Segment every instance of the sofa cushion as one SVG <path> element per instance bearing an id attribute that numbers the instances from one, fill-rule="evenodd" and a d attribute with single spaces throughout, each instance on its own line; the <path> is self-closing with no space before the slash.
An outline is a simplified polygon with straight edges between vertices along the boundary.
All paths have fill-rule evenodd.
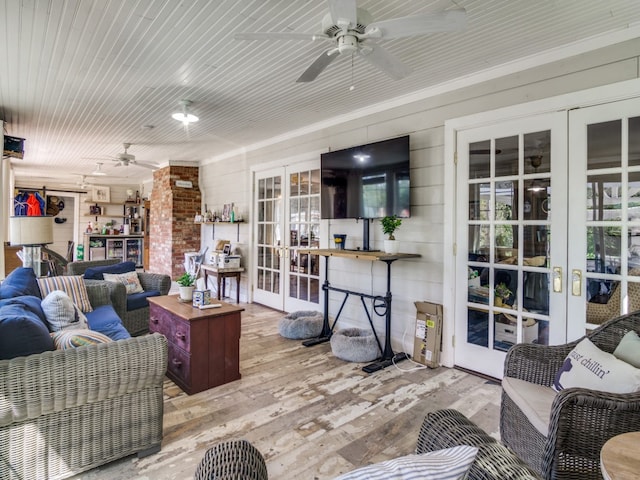
<path id="1" fill-rule="evenodd" d="M 127 296 L 127 311 L 131 311 L 146 307 L 149 305 L 147 298 L 161 295 L 160 291 L 154 290 L 149 291 L 144 291 L 139 293 L 135 293 Z"/>
<path id="2" fill-rule="evenodd" d="M 640 338 L 635 331 L 632 330 L 627 332 L 616 348 L 613 353 L 615 357 L 632 365 L 637 368 L 640 368 Z"/>
<path id="3" fill-rule="evenodd" d="M 47 323 L 50 331 L 53 332 L 69 328 L 76 329 L 88 329 L 88 325 L 86 317 L 77 305 L 75 305 L 69 296 L 64 291 L 54 290 L 43 299 L 41 305 L 42 309 L 45 314 Z"/>
<path id="4" fill-rule="evenodd" d="M 97 267 L 93 267 L 87 268 L 84 274 L 84 278 L 89 279 L 100 280 L 104 280 L 103 273 L 117 274 L 135 271 L 135 263 L 130 261 L 126 261 L 112 265 L 101 266 Z"/>
<path id="5" fill-rule="evenodd" d="M 103 273 L 104 280 L 117 283 L 122 283 L 125 287 L 127 295 L 139 293 L 143 292 L 144 290 L 141 284 L 137 273 L 134 271 L 120 274 L 107 273 Z"/>
<path id="6" fill-rule="evenodd" d="M 562 366 L 556 375 L 553 386 L 555 390 L 559 391 L 566 388 L 576 387 L 612 393 L 632 393 L 640 390 L 640 370 L 625 362 L 616 358 L 613 354 L 602 351 L 587 338 L 583 338 L 567 356 Z"/>
<path id="7" fill-rule="evenodd" d="M 532 425 L 543 435 L 547 438 L 551 410 L 553 402 L 558 393 L 550 387 L 527 382 L 523 380 L 505 376 L 502 381 L 502 387 L 511 400 L 517 405 Z"/>
<path id="8" fill-rule="evenodd" d="M 120 318 L 114 309 L 112 305 L 102 305 L 95 308 L 93 311 L 86 314 L 90 329 L 101 333 L 114 340 L 126 339 L 131 337 L 129 333 L 124 326 Z"/>
<path id="9" fill-rule="evenodd" d="M 12 302 L 8 302 L 0 306 L 0 360 L 41 353 L 45 351 L 54 350 L 54 345 L 45 322 L 32 309 L 29 300 L 23 303 L 20 299 L 32 299 L 36 297 L 16 297 Z"/>
<path id="10" fill-rule="evenodd" d="M 84 313 L 91 312 L 92 308 L 85 285 L 83 277 L 79 275 L 75 276 L 62 276 L 42 278 L 36 279 L 40 288 L 41 298 L 45 298 L 50 293 L 55 290 L 59 290 L 65 292 L 80 309 Z"/>
<path id="11" fill-rule="evenodd" d="M 101 343 L 107 343 L 112 341 L 109 337 L 99 332 L 86 329 L 78 329 L 69 328 L 51 333 L 55 348 L 58 350 L 63 350 L 72 348 L 76 348 L 89 345 L 93 345 Z"/>
<path id="12" fill-rule="evenodd" d="M 46 317 L 41 307 L 41 300 L 39 296 L 19 296 L 17 297 L 0 300 L 0 306 L 7 305 L 12 305 L 14 304 L 22 306 L 30 312 L 34 314 L 46 325 Z"/>
<path id="13" fill-rule="evenodd" d="M 39 289 L 36 276 L 32 268 L 19 267 L 14 270 L 4 279 L 0 285 L 0 299 L 4 299 L 26 295 L 31 296 L 41 297 L 40 289 Z"/>
<path id="14" fill-rule="evenodd" d="M 422 454 L 412 454 L 360 468 L 337 477 L 336 480 L 424 480 L 450 480 L 466 478 L 467 473 L 476 457 L 479 448 L 465 445 L 461 445 Z"/>

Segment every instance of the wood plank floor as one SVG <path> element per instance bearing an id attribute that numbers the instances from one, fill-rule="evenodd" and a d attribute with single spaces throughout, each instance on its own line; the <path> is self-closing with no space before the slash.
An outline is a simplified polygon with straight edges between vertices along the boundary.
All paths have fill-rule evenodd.
<path id="1" fill-rule="evenodd" d="M 169 381 L 165 382 L 164 438 L 161 452 L 140 460 L 132 456 L 74 477 L 78 479 L 190 479 L 206 450 L 220 441 L 242 437 L 250 441 L 265 455 L 270 479 L 330 479 L 353 468 L 412 452 L 421 422 L 427 412 L 442 408 L 455 408 L 463 412 L 488 432 L 497 437 L 500 389 L 497 383 L 454 369 L 443 368 L 406 371 L 413 366 L 405 362 L 370 375 L 361 371 L 362 364 L 344 362 L 333 357 L 329 343 L 307 348 L 298 341 L 284 339 L 277 334 L 277 324 L 283 313 L 254 304 L 247 304 L 242 315 L 241 366 L 242 379 L 189 397 Z"/>

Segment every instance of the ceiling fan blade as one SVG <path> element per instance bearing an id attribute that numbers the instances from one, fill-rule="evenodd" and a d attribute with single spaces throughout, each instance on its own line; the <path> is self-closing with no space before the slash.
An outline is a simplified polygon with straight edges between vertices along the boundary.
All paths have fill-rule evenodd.
<path id="1" fill-rule="evenodd" d="M 155 164 L 144 162 L 139 162 L 137 161 L 133 163 L 134 165 L 145 168 L 155 170 L 159 168 L 159 166 Z"/>
<path id="2" fill-rule="evenodd" d="M 248 32 L 246 33 L 238 33 L 234 34 L 234 39 L 239 40 L 262 40 L 260 41 L 269 40 L 303 40 L 312 41 L 318 39 L 325 39 L 330 37 L 322 33 L 316 34 L 289 32 Z"/>
<path id="3" fill-rule="evenodd" d="M 364 48 L 360 50 L 360 54 L 365 60 L 386 73 L 395 80 L 399 80 L 405 77 L 411 73 L 411 69 L 407 66 L 395 58 L 384 49 L 378 45 L 368 45 L 366 49 Z"/>
<path id="4" fill-rule="evenodd" d="M 374 37 L 378 36 L 387 39 L 397 38 L 441 32 L 457 31 L 463 29 L 466 25 L 466 11 L 463 9 L 458 9 L 443 12 L 423 14 L 374 22 L 369 24 L 364 31 Z"/>
<path id="5" fill-rule="evenodd" d="M 330 50 L 323 52 L 303 73 L 303 74 L 295 81 L 299 83 L 304 82 L 310 82 L 316 79 L 319 74 L 336 58 L 337 58 L 339 54 L 335 53 L 331 55 L 327 55 Z"/>
<path id="6" fill-rule="evenodd" d="M 343 24 L 349 24 L 354 27 L 357 23 L 357 9 L 356 0 L 329 0 L 329 7 L 331 18 L 334 24 L 340 26 Z"/>

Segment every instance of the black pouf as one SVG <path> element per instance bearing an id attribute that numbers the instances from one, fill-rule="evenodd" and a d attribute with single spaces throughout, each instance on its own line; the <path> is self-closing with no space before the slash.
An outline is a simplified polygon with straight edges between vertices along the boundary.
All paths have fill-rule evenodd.
<path id="1" fill-rule="evenodd" d="M 278 328 L 280 335 L 289 339 L 307 339 L 319 336 L 322 331 L 323 323 L 323 313 L 316 311 L 297 311 L 290 313 L 279 321 Z"/>
<path id="2" fill-rule="evenodd" d="M 372 331 L 358 328 L 346 328 L 334 332 L 330 341 L 333 354 L 340 359 L 351 362 L 369 362 L 379 358 L 380 352 L 375 337 Z"/>

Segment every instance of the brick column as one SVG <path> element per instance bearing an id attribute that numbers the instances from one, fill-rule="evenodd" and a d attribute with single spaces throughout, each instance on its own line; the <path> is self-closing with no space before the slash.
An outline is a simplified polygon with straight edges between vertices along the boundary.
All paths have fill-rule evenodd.
<path id="1" fill-rule="evenodd" d="M 150 271 L 157 273 L 164 273 L 170 275 L 173 280 L 184 272 L 184 252 L 200 251 L 200 225 L 194 224 L 194 216 L 200 212 L 202 197 L 199 188 L 199 167 L 169 166 L 154 172 L 154 181 L 150 201 L 150 216 L 149 257 Z M 192 188 L 176 187 L 176 180 L 189 181 L 193 184 Z"/>

